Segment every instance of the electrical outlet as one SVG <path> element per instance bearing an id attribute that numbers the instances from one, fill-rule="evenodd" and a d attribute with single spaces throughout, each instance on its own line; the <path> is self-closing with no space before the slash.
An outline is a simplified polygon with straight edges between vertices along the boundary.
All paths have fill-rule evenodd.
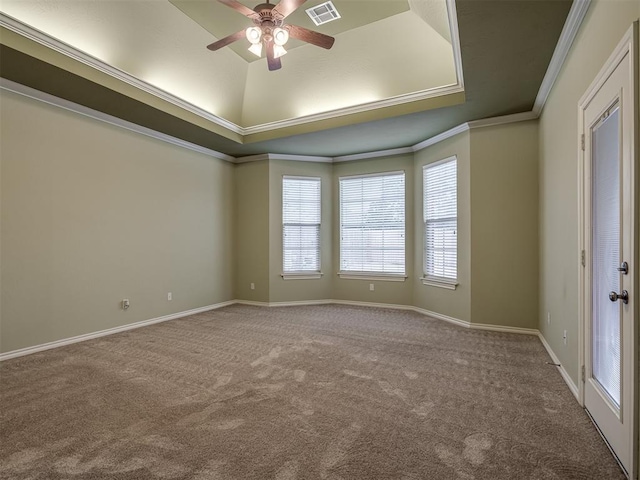
<path id="1" fill-rule="evenodd" d="M 374 289 L 374 285 L 372 282 L 369 286 L 369 290 L 372 291 L 374 291 L 375 287 Z"/>
<path id="2" fill-rule="evenodd" d="M 255 285 L 254 283 L 250 283 L 250 288 L 251 290 L 255 290 Z"/>
<path id="3" fill-rule="evenodd" d="M 547 312 L 547 323 L 549 326 L 551 321 L 550 312 Z"/>
<path id="4" fill-rule="evenodd" d="M 121 303 L 121 306 L 123 310 L 127 310 L 130 306 L 130 302 L 129 299 L 123 299 Z"/>
<path id="5" fill-rule="evenodd" d="M 172 300 L 172 292 L 168 292 L 167 296 L 167 300 L 170 301 Z"/>
<path id="6" fill-rule="evenodd" d="M 567 332 L 568 331 L 564 330 L 563 335 L 563 339 L 564 345 L 567 345 Z"/>

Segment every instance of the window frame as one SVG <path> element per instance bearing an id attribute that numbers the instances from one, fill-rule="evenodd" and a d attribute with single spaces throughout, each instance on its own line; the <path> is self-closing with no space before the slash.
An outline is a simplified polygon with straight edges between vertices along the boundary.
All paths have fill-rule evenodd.
<path id="1" fill-rule="evenodd" d="M 459 238 L 458 213 L 458 162 L 457 156 L 455 155 L 422 166 L 422 209 L 423 213 L 422 234 L 423 240 L 422 253 L 423 257 L 422 266 L 423 275 L 420 279 L 423 285 L 431 286 L 454 290 L 459 284 L 458 280 L 459 276 L 458 265 Z M 427 222 L 425 208 L 427 195 L 425 178 L 427 170 L 451 162 L 455 162 L 456 171 L 455 186 L 456 212 L 455 219 L 456 225 L 455 248 L 456 263 L 455 267 L 456 271 L 456 277 L 454 278 L 434 275 L 427 272 L 426 264 L 427 254 Z M 446 217 L 450 219 L 455 217 Z"/>
<path id="2" fill-rule="evenodd" d="M 285 280 L 295 280 L 318 279 L 322 277 L 322 250 L 321 246 L 322 240 L 322 178 L 319 176 L 313 176 L 293 175 L 283 174 L 281 182 L 281 222 L 282 226 L 281 237 L 282 247 L 281 251 L 282 255 L 282 260 L 281 264 L 282 270 L 281 277 Z M 285 271 L 285 228 L 287 225 L 298 226 L 304 226 L 317 225 L 318 231 L 318 241 L 317 248 L 318 270 L 305 270 Z M 285 199 L 285 179 L 296 180 L 317 181 L 319 188 L 318 206 L 319 212 L 319 221 L 317 224 L 313 223 L 285 223 L 284 213 Z"/>
<path id="3" fill-rule="evenodd" d="M 407 278 L 407 221 L 406 214 L 407 201 L 406 197 L 407 193 L 406 170 L 398 170 L 363 174 L 347 175 L 338 177 L 338 189 L 339 243 L 338 247 L 339 253 L 337 274 L 340 278 L 345 279 L 370 280 L 383 281 L 404 282 Z M 403 247 L 404 261 L 402 273 L 391 273 L 372 271 L 342 270 L 343 248 L 342 194 L 342 181 L 353 179 L 382 177 L 394 175 L 402 175 L 403 179 L 403 202 L 404 204 L 403 231 L 404 242 Z"/>

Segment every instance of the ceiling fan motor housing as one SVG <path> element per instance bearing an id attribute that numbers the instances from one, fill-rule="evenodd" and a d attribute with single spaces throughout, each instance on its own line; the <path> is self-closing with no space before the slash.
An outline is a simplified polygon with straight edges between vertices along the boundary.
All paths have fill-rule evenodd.
<path id="1" fill-rule="evenodd" d="M 283 19 L 276 13 L 272 12 L 274 5 L 267 3 L 263 3 L 256 6 L 253 10 L 261 17 L 255 20 L 256 24 L 266 26 L 281 26 Z"/>

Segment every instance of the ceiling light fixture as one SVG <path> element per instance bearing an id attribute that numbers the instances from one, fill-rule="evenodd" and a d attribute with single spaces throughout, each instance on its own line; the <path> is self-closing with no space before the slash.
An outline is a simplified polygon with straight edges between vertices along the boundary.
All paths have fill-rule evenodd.
<path id="1" fill-rule="evenodd" d="M 246 36 L 251 45 L 248 50 L 260 57 L 264 46 L 266 50 L 267 64 L 270 71 L 281 69 L 280 57 L 287 53 L 284 47 L 290 37 L 328 50 L 332 47 L 335 39 L 327 35 L 298 26 L 284 23 L 285 19 L 307 0 L 282 0 L 276 5 L 270 4 L 268 0 L 251 9 L 236 0 L 217 0 L 244 15 L 253 21 L 254 26 L 227 36 L 207 46 L 210 50 L 215 51 Z"/>
<path id="2" fill-rule="evenodd" d="M 262 32 L 261 28 L 257 27 L 258 26 L 254 26 L 246 29 L 245 34 L 250 43 L 255 44 L 256 44 L 260 43 Z"/>
<path id="3" fill-rule="evenodd" d="M 248 50 L 257 56 L 261 58 L 262 50 L 262 29 L 256 26 L 254 26 L 246 29 L 245 33 L 246 37 L 251 44 Z"/>
<path id="4" fill-rule="evenodd" d="M 246 29 L 245 33 L 246 37 L 252 44 L 256 44 L 259 43 L 262 35 L 262 31 L 259 27 L 255 26 Z"/>
<path id="5" fill-rule="evenodd" d="M 273 39 L 275 44 L 279 46 L 284 46 L 287 42 L 289 38 L 289 32 L 282 28 L 278 27 L 273 30 Z"/>
<path id="6" fill-rule="evenodd" d="M 254 26 L 246 29 L 245 34 L 251 45 L 248 50 L 257 56 L 261 57 L 263 48 L 263 44 L 273 42 L 273 54 L 274 58 L 279 58 L 288 53 L 284 46 L 289 39 L 289 33 L 286 29 L 279 27 L 274 28 L 268 27 L 260 27 Z"/>
<path id="7" fill-rule="evenodd" d="M 283 46 L 279 45 L 275 44 L 277 45 L 274 45 L 274 58 L 279 58 L 286 54 L 287 52 Z"/>
<path id="8" fill-rule="evenodd" d="M 250 46 L 248 50 L 252 53 L 259 57 L 261 57 L 262 53 L 262 43 L 255 43 Z"/>

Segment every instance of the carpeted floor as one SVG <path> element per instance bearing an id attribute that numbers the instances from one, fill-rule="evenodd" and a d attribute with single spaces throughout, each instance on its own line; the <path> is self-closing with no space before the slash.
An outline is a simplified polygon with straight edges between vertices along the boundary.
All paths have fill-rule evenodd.
<path id="1" fill-rule="evenodd" d="M 0 366 L 0 478 L 7 479 L 317 479 L 494 479 L 624 479 L 609 451 L 559 375 L 536 337 L 464 329 L 411 312 L 343 306 L 268 308 L 235 305 L 226 308 L 3 362 Z"/>

